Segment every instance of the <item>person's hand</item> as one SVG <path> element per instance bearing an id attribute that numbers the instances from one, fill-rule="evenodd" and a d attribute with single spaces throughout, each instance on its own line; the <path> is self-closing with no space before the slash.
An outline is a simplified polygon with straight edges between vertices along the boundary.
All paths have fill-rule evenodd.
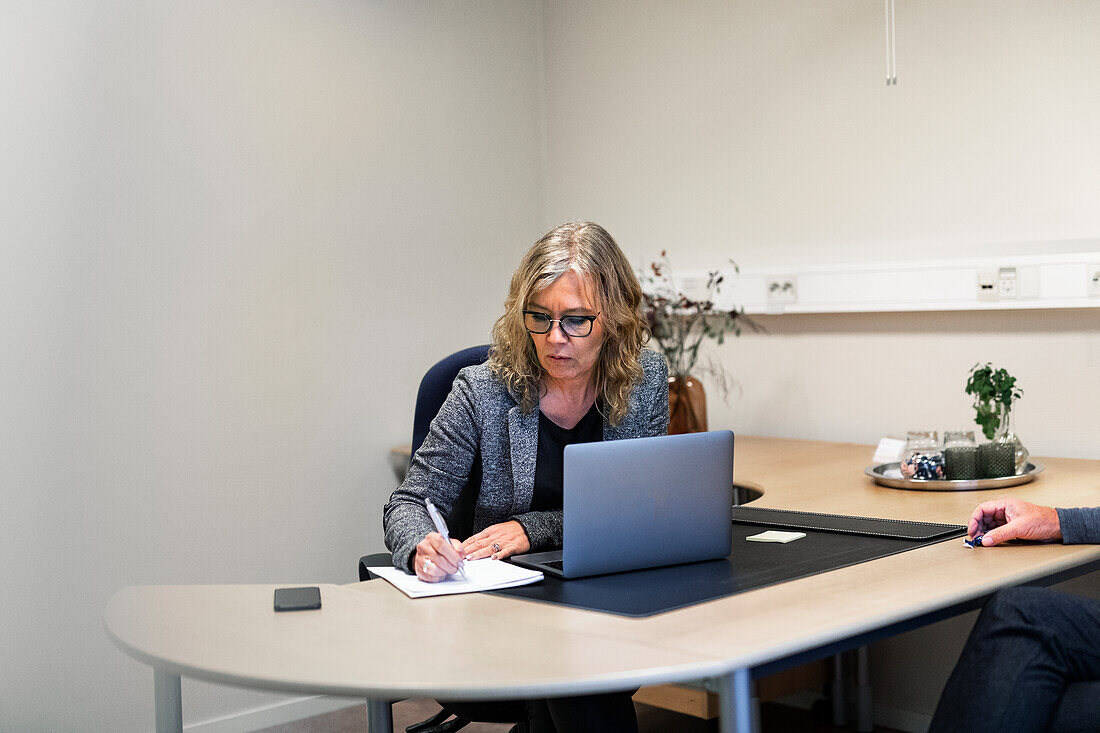
<path id="1" fill-rule="evenodd" d="M 1034 540 L 1057 540 L 1062 538 L 1058 516 L 1055 509 L 1012 498 L 998 498 L 981 504 L 974 510 L 968 524 L 968 534 L 971 539 L 981 536 L 981 547 L 994 546 L 1013 539 Z"/>
<path id="2" fill-rule="evenodd" d="M 530 543 L 525 531 L 520 523 L 514 520 L 492 525 L 472 536 L 462 543 L 462 549 L 468 559 L 473 560 L 488 557 L 495 559 L 502 559 L 515 554 L 521 554 L 530 551 Z"/>
<path id="3" fill-rule="evenodd" d="M 456 573 L 464 557 L 460 543 L 452 539 L 449 545 L 438 532 L 430 532 L 417 546 L 413 565 L 415 573 L 420 580 L 427 582 L 438 582 L 450 575 Z"/>

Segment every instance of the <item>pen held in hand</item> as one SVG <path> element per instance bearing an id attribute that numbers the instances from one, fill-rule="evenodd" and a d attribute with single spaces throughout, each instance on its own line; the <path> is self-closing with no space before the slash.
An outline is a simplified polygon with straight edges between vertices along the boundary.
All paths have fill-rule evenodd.
<path id="1" fill-rule="evenodd" d="M 429 515 L 437 531 L 442 537 L 447 546 L 451 547 L 451 542 L 447 526 L 438 510 L 430 498 L 425 497 L 424 502 Z M 464 580 L 468 580 L 463 569 L 463 564 L 460 557 L 458 567 L 458 571 Z"/>

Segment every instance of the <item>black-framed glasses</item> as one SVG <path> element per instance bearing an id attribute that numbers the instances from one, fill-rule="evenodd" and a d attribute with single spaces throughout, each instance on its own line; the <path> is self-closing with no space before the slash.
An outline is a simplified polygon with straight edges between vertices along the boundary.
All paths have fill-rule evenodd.
<path id="1" fill-rule="evenodd" d="M 593 323 L 600 314 L 592 315 L 567 315 L 559 319 L 552 319 L 548 314 L 537 311 L 523 310 L 525 328 L 531 333 L 538 334 L 547 334 L 551 329 L 554 322 L 558 323 L 561 329 L 568 337 L 586 337 L 590 335 L 593 327 Z"/>

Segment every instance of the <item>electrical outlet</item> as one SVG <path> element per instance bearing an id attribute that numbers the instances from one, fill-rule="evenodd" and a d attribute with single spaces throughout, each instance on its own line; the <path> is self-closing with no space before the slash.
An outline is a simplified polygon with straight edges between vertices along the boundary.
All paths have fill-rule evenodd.
<path id="1" fill-rule="evenodd" d="M 1016 268 L 1012 267 L 1001 267 L 998 273 L 998 297 L 1003 299 L 1012 298 L 1016 298 L 1018 293 L 1017 284 L 1017 275 Z"/>
<path id="2" fill-rule="evenodd" d="M 769 277 L 766 281 L 766 288 L 767 302 L 770 304 L 792 304 L 797 302 L 797 278 L 794 276 L 775 276 Z"/>
<path id="3" fill-rule="evenodd" d="M 1087 292 L 1090 297 L 1100 297 L 1100 263 L 1088 265 L 1086 269 L 1087 275 Z"/>
<path id="4" fill-rule="evenodd" d="M 979 300 L 997 300 L 999 296 L 999 274 L 997 270 L 989 269 L 979 269 L 977 277 L 977 296 Z"/>

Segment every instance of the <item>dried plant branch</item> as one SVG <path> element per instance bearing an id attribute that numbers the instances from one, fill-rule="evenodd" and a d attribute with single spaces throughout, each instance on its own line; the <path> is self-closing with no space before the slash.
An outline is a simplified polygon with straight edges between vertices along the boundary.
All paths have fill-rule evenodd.
<path id="1" fill-rule="evenodd" d="M 740 336 L 744 328 L 754 332 L 767 333 L 764 328 L 746 315 L 742 309 L 719 310 L 714 306 L 725 276 L 719 271 L 709 271 L 704 297 L 697 299 L 689 298 L 677 287 L 668 253 L 662 250 L 661 258 L 639 273 L 644 295 L 643 310 L 649 324 L 656 347 L 668 358 L 671 376 L 686 377 L 693 371 L 709 375 L 725 397 L 732 380 L 717 359 L 711 358 L 700 365 L 700 355 L 703 344 L 709 339 L 721 345 L 729 334 Z M 731 260 L 734 272 L 739 273 L 739 266 Z"/>

